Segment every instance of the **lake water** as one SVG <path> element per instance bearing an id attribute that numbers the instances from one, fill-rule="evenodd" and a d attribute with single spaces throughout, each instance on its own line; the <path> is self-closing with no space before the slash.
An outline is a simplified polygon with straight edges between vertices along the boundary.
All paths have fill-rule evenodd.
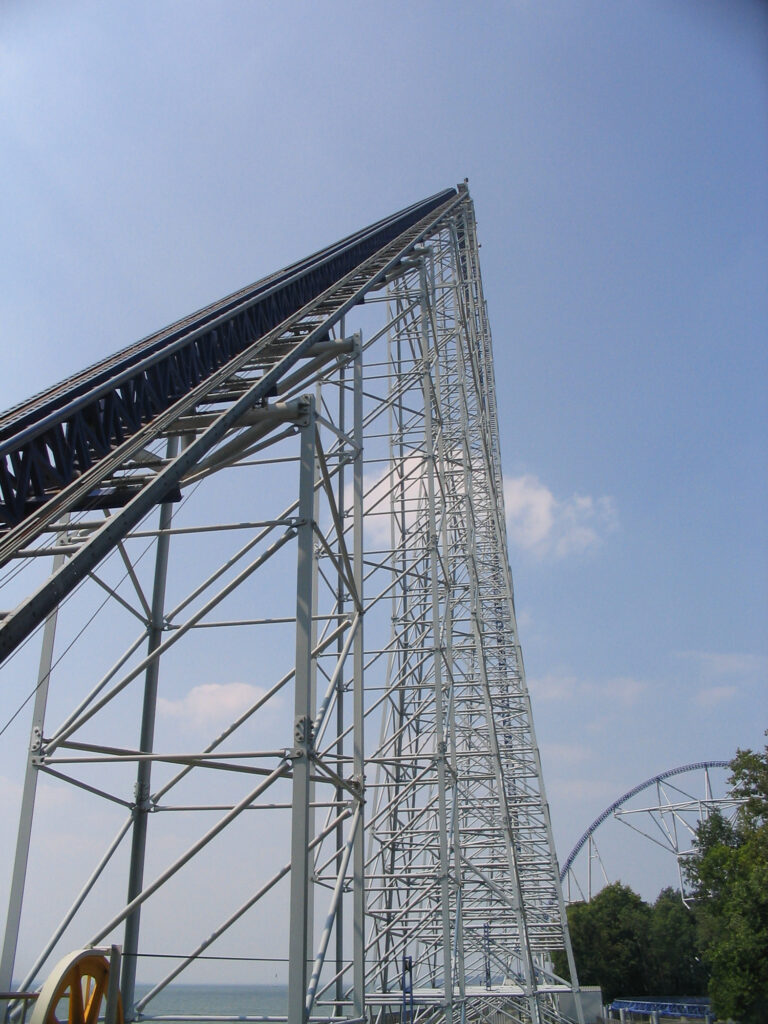
<path id="1" fill-rule="evenodd" d="M 238 1016 L 253 1015 L 284 1016 L 287 1011 L 288 987 L 284 985 L 172 985 L 157 995 L 146 1008 L 144 1012 L 150 1016 L 174 1013 L 201 1015 L 234 1015 Z M 149 991 L 151 986 L 137 985 L 137 998 Z"/>

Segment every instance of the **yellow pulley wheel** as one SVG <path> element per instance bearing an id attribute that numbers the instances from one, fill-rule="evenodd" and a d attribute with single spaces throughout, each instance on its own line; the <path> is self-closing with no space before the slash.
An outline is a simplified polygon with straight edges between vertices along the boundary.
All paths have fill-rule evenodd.
<path id="1" fill-rule="evenodd" d="M 57 964 L 42 987 L 36 1000 L 29 1024 L 98 1024 L 99 1016 L 103 1016 L 106 1000 L 110 966 L 109 961 L 103 954 L 92 949 L 71 952 Z M 116 1024 L 123 1024 L 122 1004 L 118 995 Z"/>

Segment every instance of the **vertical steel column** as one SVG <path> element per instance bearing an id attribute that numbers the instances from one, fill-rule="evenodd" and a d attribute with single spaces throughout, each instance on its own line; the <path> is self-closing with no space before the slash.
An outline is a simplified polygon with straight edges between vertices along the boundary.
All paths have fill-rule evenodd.
<path id="1" fill-rule="evenodd" d="M 387 297 L 387 356 L 389 400 L 388 410 L 389 460 L 393 480 L 398 471 L 402 474 L 405 461 L 403 398 L 397 382 L 402 379 L 402 344 L 401 331 L 393 326 L 400 309 L 399 300 L 394 303 L 395 309 L 393 313 L 391 297 Z M 403 586 L 399 599 L 396 588 L 398 571 L 405 572 L 406 564 L 405 544 L 406 528 L 404 485 L 399 487 L 399 508 L 395 510 L 395 498 L 391 495 L 390 540 L 392 551 L 392 617 L 393 629 L 400 629 L 401 660 L 404 664 L 408 643 L 408 587 Z M 401 786 L 403 770 L 401 759 L 403 744 L 403 731 L 401 727 L 405 720 L 405 686 L 399 685 L 397 700 L 397 724 L 392 727 L 395 737 L 394 751 L 396 758 L 394 771 L 393 788 L 397 792 Z M 386 992 L 389 988 L 389 965 L 394 946 L 391 928 L 386 928 L 383 954 L 379 949 L 379 957 L 382 962 L 381 987 Z M 392 839 L 388 867 L 391 878 L 385 892 L 385 905 L 388 920 L 393 910 L 395 865 L 397 857 L 396 841 Z M 399 827 L 398 801 L 394 800 L 390 812 L 390 827 L 394 837 Z M 405 892 L 402 902 L 407 905 L 409 880 L 406 876 L 400 883 Z M 395 625 L 398 620 L 398 600 L 400 600 L 399 627 Z M 384 720 L 380 742 L 384 742 Z M 395 539 L 399 532 L 397 547 Z"/>
<path id="2" fill-rule="evenodd" d="M 304 1024 L 306 1019 L 308 915 L 310 762 L 312 750 L 311 686 L 312 672 L 311 642 L 313 610 L 313 531 L 316 421 L 314 400 L 309 397 L 306 419 L 301 425 L 297 572 L 295 691 L 294 706 L 294 742 L 292 762 L 292 790 L 289 966 L 288 1024 Z"/>
<path id="3" fill-rule="evenodd" d="M 428 513 L 429 586 L 430 590 L 434 697 L 435 701 L 435 758 L 437 770 L 438 802 L 438 831 L 443 970 L 443 981 L 445 996 L 445 1017 L 447 1024 L 452 1024 L 453 1008 L 453 982 L 451 956 L 450 902 L 450 881 L 448 851 L 448 823 L 446 793 L 446 771 L 447 749 L 444 725 L 444 715 L 440 601 L 438 570 L 439 559 L 435 485 L 436 432 L 433 420 L 435 401 L 432 378 L 429 321 L 430 301 L 427 286 L 425 262 L 422 257 L 419 270 L 421 314 L 420 331 L 422 385 L 424 400 L 424 426 Z"/>
<path id="4" fill-rule="evenodd" d="M 364 705 L 364 676 L 363 559 L 363 390 L 362 338 L 359 334 L 353 364 L 353 436 L 355 448 L 353 471 L 353 568 L 356 610 L 361 617 L 354 640 L 353 657 L 353 775 L 358 788 L 358 799 L 360 803 L 360 818 L 354 841 L 353 858 L 353 1013 L 357 1017 L 365 1015 L 365 927 L 366 909 L 365 880 L 365 821 L 364 812 L 365 790 Z"/>
<path id="5" fill-rule="evenodd" d="M 315 857 L 319 855 L 319 851 L 309 861 L 307 889 L 307 940 L 306 955 L 308 964 L 313 964 L 315 957 L 314 939 L 315 913 Z M 320 550 L 313 535 L 312 572 L 310 650 L 315 651 L 318 639 L 318 628 L 317 617 L 319 586 L 319 566 Z M 312 518 L 313 524 L 319 523 L 320 517 L 320 486 L 321 472 L 317 446 L 315 445 L 313 464 L 314 468 L 313 487 L 313 507 Z M 310 846 L 315 836 L 316 828 L 316 784 L 311 779 L 308 798 L 308 828 L 307 845 Z M 317 711 L 317 689 L 318 667 L 317 659 L 312 657 L 311 666 L 309 708 L 310 722 L 315 723 Z M 318 382 L 315 389 L 315 410 L 322 410 L 322 384 Z"/>
<path id="6" fill-rule="evenodd" d="M 134 818 L 130 859 L 127 903 L 132 901 L 142 892 L 147 836 L 152 760 L 139 761 L 135 791 Z M 148 656 L 154 654 L 162 643 L 164 620 L 164 609 L 170 539 L 169 530 L 172 522 L 173 506 L 168 502 L 161 506 L 160 513 L 151 612 L 148 633 Z M 121 987 L 124 1012 L 127 1020 L 133 1020 L 141 909 L 140 903 L 126 918 L 122 964 Z M 159 657 L 155 657 L 146 669 L 139 751 L 151 754 L 154 744 L 154 733 L 159 675 Z M 179 435 L 170 435 L 167 442 L 167 460 L 173 460 L 179 449 Z"/>
<path id="7" fill-rule="evenodd" d="M 0 991 L 10 991 L 12 986 L 32 828 L 38 775 L 36 759 L 42 745 L 46 710 L 58 613 L 57 607 L 45 620 L 32 720 L 32 726 L 23 788 L 16 847 L 2 954 L 0 958 Z M 53 559 L 53 570 L 54 574 L 64 563 L 66 555 L 58 552 Z M 67 533 L 63 530 L 59 535 L 57 543 L 61 545 L 68 543 Z M 0 1012 L 4 1008 L 0 1002 Z"/>
<path id="8" fill-rule="evenodd" d="M 443 657 L 449 682 L 447 714 L 447 727 L 449 738 L 450 776 L 452 788 L 452 800 L 449 837 L 453 860 L 454 883 L 456 888 L 454 927 L 454 982 L 458 987 L 461 1004 L 461 1020 L 463 1024 L 466 1012 L 466 981 L 464 965 L 464 932 L 461 907 L 462 884 L 461 841 L 458 813 L 458 774 L 455 707 L 453 647 L 453 602 L 456 597 L 453 584 L 448 527 L 449 515 L 448 501 L 455 499 L 454 490 L 449 479 L 449 461 L 446 449 L 445 423 L 441 422 L 437 446 L 438 468 L 444 504 L 441 526 L 441 540 L 446 577 L 443 581 L 446 593 L 443 621 L 444 646 Z M 435 337 L 435 356 L 433 366 L 436 405 L 442 418 L 443 403 L 450 404 L 450 395 L 443 396 L 441 361 L 450 359 L 448 345 L 456 343 L 456 335 L 447 328 L 445 320 L 446 290 L 438 294 L 435 281 L 435 257 L 430 260 L 431 291 L 433 296 L 432 318 Z M 456 353 L 452 352 L 452 357 L 455 364 Z"/>
<path id="9" fill-rule="evenodd" d="M 344 1012 L 344 900 L 340 899 L 336 910 L 335 929 L 335 999 L 334 1016 L 341 1017 Z M 337 731 L 336 754 L 336 773 L 342 779 L 344 775 L 344 672 L 339 674 L 336 691 L 336 727 Z M 346 362 L 340 361 L 339 378 L 338 427 L 341 433 L 345 433 L 346 397 Z M 339 468 L 336 500 L 341 522 L 345 520 L 345 460 L 341 458 Z M 345 603 L 345 583 L 340 571 L 337 575 L 336 608 L 338 625 L 342 625 Z M 336 861 L 337 871 L 341 874 L 344 858 L 344 838 L 343 821 L 336 825 L 335 835 L 337 855 Z M 336 786 L 334 798 L 338 805 L 346 797 L 342 786 Z M 345 338 L 345 318 L 342 316 L 339 326 L 339 338 Z M 341 657 L 345 639 L 340 635 L 337 642 L 337 654 Z"/>

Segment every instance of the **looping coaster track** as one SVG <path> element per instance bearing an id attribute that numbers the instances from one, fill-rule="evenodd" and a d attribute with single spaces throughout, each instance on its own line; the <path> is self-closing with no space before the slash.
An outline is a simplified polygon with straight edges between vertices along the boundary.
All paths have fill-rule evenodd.
<path id="1" fill-rule="evenodd" d="M 516 623 L 506 541 L 491 341 L 480 275 L 473 205 L 466 185 L 415 204 L 119 353 L 11 410 L 0 419 L 0 556 L 5 610 L 0 621 L 1 684 L 10 701 L 34 704 L 0 973 L 0 992 L 34 986 L 66 950 L 93 949 L 93 955 L 67 954 L 63 976 L 43 990 L 74 992 L 70 964 L 90 963 L 108 991 L 98 947 L 122 944 L 121 1002 L 126 1019 L 189 1019 L 189 1014 L 154 1008 L 212 957 L 250 963 L 255 981 L 288 973 L 288 1006 L 283 1018 L 293 1024 L 334 1019 L 555 1022 L 571 986 L 552 972 L 551 953 L 565 947 L 575 976 Z M 56 892 L 42 910 L 51 861 L 37 854 L 31 828 L 39 779 L 58 798 L 35 811 L 35 832 L 57 843 L 87 822 L 78 857 L 56 858 Z M 21 691 L 37 632 L 43 641 L 35 685 Z M 157 978 L 146 992 L 137 987 L 137 974 Z"/>

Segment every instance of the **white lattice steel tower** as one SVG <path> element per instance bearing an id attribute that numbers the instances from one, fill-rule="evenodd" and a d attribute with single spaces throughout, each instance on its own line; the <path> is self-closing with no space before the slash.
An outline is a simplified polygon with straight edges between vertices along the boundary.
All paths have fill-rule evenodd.
<path id="1" fill-rule="evenodd" d="M 0 623 L 0 651 L 15 680 L 36 627 L 44 634 L 0 979 L 0 991 L 34 985 L 62 950 L 122 945 L 122 1002 L 129 1018 L 179 1019 L 183 1011 L 154 1011 L 158 995 L 214 956 L 288 970 L 287 1020 L 473 1020 L 558 1021 L 558 997 L 572 987 L 552 974 L 552 951 L 570 946 L 516 623 L 506 539 L 491 338 L 481 284 L 473 206 L 465 185 L 382 221 L 168 329 L 8 413 L 1 423 L 6 528 L 0 546 L 6 569 L 6 615 Z M 41 775 L 99 806 L 104 836 L 48 939 L 14 968 L 17 946 L 29 949 L 40 918 L 27 872 L 36 781 Z M 183 900 L 191 921 L 169 936 L 167 917 Z M 79 968 L 70 959 L 56 976 L 70 998 Z M 143 956 L 160 980 L 147 991 L 136 991 Z M 215 916 L 204 892 L 212 873 L 221 878 Z M 232 721 L 222 728 L 217 704 L 232 704 Z M 50 577 L 39 572 L 47 554 L 55 558 Z"/>

